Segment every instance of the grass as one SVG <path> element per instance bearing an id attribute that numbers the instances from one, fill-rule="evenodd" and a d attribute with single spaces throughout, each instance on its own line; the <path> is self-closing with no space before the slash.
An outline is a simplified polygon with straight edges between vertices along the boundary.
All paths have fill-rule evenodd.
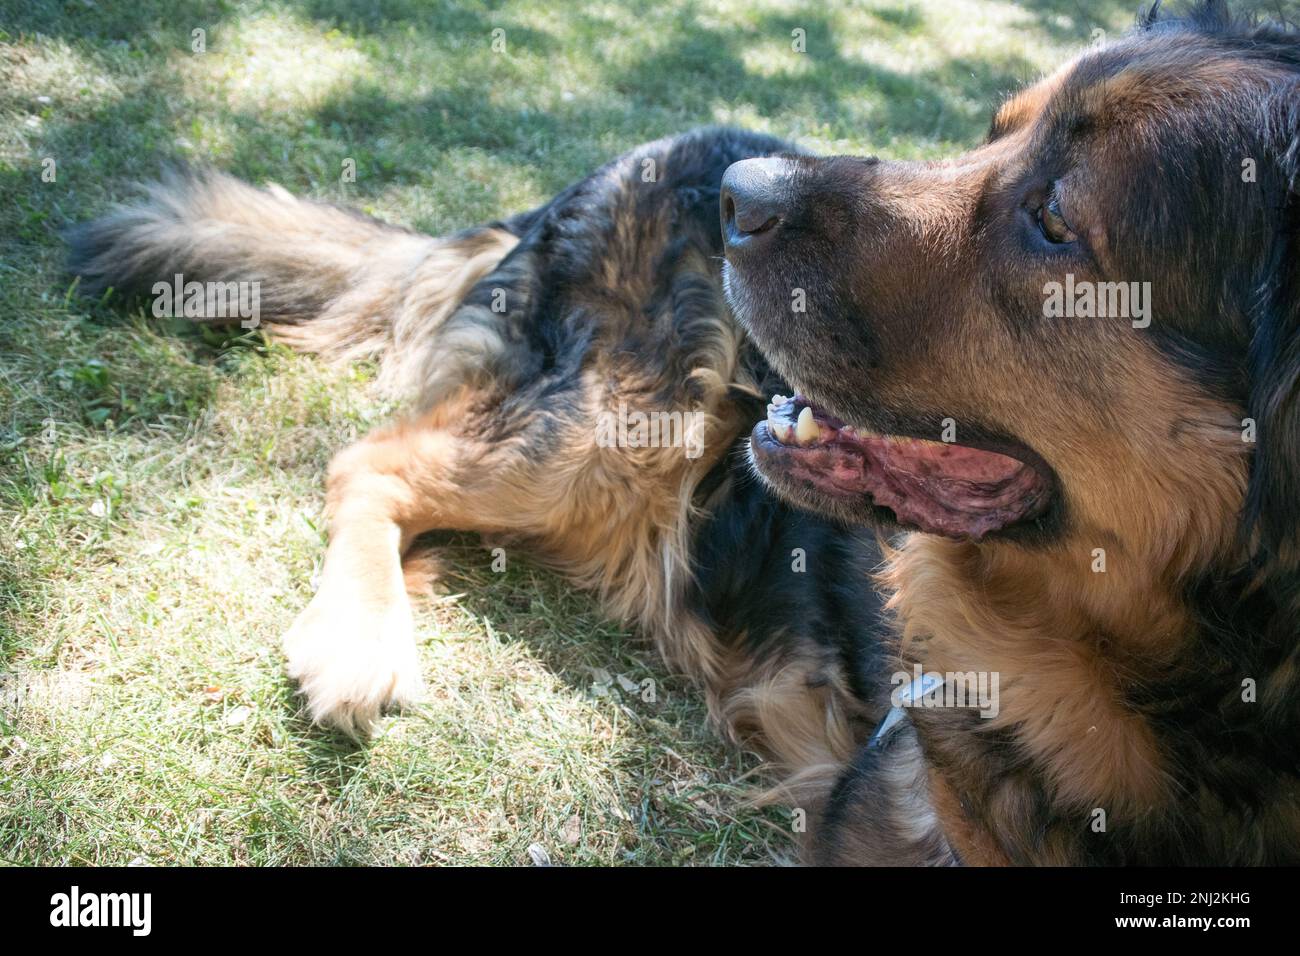
<path id="1" fill-rule="evenodd" d="M 433 0 L 298 0 L 198 3 L 187 0 L 0 0 L 0 861 L 27 864 L 526 864 L 543 854 L 557 864 L 767 863 L 790 851 L 788 812 L 743 807 L 757 762 L 715 740 L 692 688 L 664 670 L 646 643 L 601 619 L 590 600 L 518 561 L 498 575 L 476 540 L 445 540 L 446 573 L 417 623 L 429 697 L 364 748 L 308 726 L 283 671 L 276 640 L 306 601 L 322 554 L 321 481 L 328 454 L 387 416 L 367 366 L 335 368 L 267 346 L 253 334 L 223 335 L 79 300 L 61 270 L 60 226 L 95 214 L 170 157 L 213 163 L 254 181 L 268 179 L 436 234 L 537 204 L 593 166 L 639 142 L 703 123 L 737 123 L 795 138 L 815 148 L 926 159 L 978 140 L 999 96 L 1050 68 L 1098 28 L 1114 31 L 1132 18 L 1130 1 L 864 0 L 844 5 L 747 0 L 661 4 L 600 2 L 561 12 L 542 0 L 455 4 Z M 655 680 L 653 703 L 623 687 Z M 345 158 L 356 161 L 356 183 L 339 181 Z M 794 31 L 804 30 L 806 54 L 791 52 Z M 192 52 L 193 30 L 203 29 L 205 53 Z M 491 49 L 496 28 L 504 29 L 505 53 Z"/>

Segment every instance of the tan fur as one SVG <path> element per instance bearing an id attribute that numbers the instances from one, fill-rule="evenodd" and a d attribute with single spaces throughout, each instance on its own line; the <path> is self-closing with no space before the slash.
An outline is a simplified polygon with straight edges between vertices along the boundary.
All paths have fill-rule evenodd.
<path id="1" fill-rule="evenodd" d="M 894 552 L 882 580 L 902 627 L 903 654 L 938 672 L 987 671 L 1002 675 L 999 715 L 982 725 L 988 730 L 1014 729 L 1018 744 L 1042 763 L 1060 799 L 1081 807 L 1103 806 L 1118 812 L 1134 812 L 1168 796 L 1168 769 L 1161 765 L 1157 744 L 1143 719 L 1120 704 L 1121 691 L 1173 662 L 1190 633 L 1181 591 L 1191 575 L 1216 562 L 1233 564 L 1236 518 L 1244 495 L 1247 460 L 1231 411 L 1212 407 L 1190 390 L 1178 390 L 1168 377 L 1135 371 L 1134 381 L 1170 390 L 1168 394 L 1134 393 L 1132 401 L 1177 409 L 1187 428 L 1166 434 L 1121 432 L 1108 444 L 1101 435 L 1087 440 L 1088 459 L 1078 466 L 1108 470 L 1107 481 L 1069 480 L 1072 532 L 1047 548 L 1024 549 L 1008 541 L 993 546 L 912 535 Z M 1094 501 L 1084 497 L 1088 488 L 1109 486 L 1113 492 Z M 1096 548 L 1105 550 L 1106 571 L 1092 570 Z M 1114 491 L 1117 475 L 1131 477 L 1129 491 Z M 1221 454 L 1205 456 L 1206 443 L 1218 444 Z M 1176 460 L 1194 467 L 1170 468 Z"/>
<path id="2" fill-rule="evenodd" d="M 1103 82 L 1081 89 L 1082 104 L 1070 104 L 1071 111 L 1086 116 L 1099 134 L 1115 126 L 1140 127 L 1157 124 L 1193 104 L 1204 104 L 1212 108 L 1223 102 L 1225 91 L 1230 91 L 1245 104 L 1248 87 L 1264 87 L 1285 77 L 1285 71 L 1264 62 L 1255 63 L 1221 56 L 1211 43 L 1200 37 L 1188 36 L 1165 47 L 1159 55 L 1145 56 Z"/>
<path id="3" fill-rule="evenodd" d="M 272 337 L 296 348 L 343 360 L 374 354 L 383 357 L 383 385 L 393 394 L 421 393 L 426 403 L 431 397 L 453 389 L 462 380 L 481 371 L 504 346 L 489 323 L 461 322 L 450 328 L 443 327 L 469 290 L 518 243 L 516 237 L 503 230 L 488 229 L 462 239 L 430 239 L 394 255 L 385 253 L 377 269 L 364 248 L 365 261 L 357 264 L 358 280 L 309 323 L 272 326 Z"/>
<path id="4" fill-rule="evenodd" d="M 749 746 L 768 756 L 780 771 L 779 782 L 759 795 L 758 802 L 781 802 L 797 806 L 820 801 L 830 789 L 857 747 L 854 721 L 863 710 L 845 684 L 835 661 L 779 659 L 763 668 L 744 655 L 735 655 L 724 685 L 729 688 L 723 702 L 722 723 L 736 742 Z"/>
<path id="5" fill-rule="evenodd" d="M 992 137 L 1002 137 L 1027 128 L 1037 119 L 1074 64 L 1072 64 L 1015 94 L 1003 102 L 995 113 L 990 132 Z"/>
<path id="6" fill-rule="evenodd" d="M 929 798 L 939 827 L 948 843 L 964 864 L 978 866 L 1009 866 L 1010 861 L 997 843 L 995 835 L 972 825 L 960 796 L 944 775 L 930 768 L 927 777 Z"/>

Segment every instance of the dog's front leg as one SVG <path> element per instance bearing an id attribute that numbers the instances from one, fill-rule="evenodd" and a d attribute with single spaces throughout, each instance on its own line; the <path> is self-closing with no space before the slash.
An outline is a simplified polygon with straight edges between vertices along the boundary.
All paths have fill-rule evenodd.
<path id="1" fill-rule="evenodd" d="M 433 510 L 421 478 L 448 465 L 437 452 L 449 453 L 451 438 L 411 424 L 385 428 L 339 453 L 331 463 L 327 485 L 327 511 L 329 543 L 317 592 L 283 639 L 290 675 L 298 682 L 314 721 L 354 734 L 367 733 L 384 709 L 411 703 L 419 697 L 422 683 L 415 643 L 412 611 L 402 575 L 401 556 L 415 537 L 432 526 Z"/>

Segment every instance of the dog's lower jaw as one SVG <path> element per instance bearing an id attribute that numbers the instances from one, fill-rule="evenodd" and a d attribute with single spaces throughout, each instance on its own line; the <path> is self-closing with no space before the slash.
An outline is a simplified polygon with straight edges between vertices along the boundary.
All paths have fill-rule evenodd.
<path id="1" fill-rule="evenodd" d="M 326 572 L 320 589 L 283 638 L 289 676 L 299 684 L 313 722 L 359 737 L 371 734 L 384 711 L 414 704 L 421 695 L 423 685 L 414 636 L 414 624 L 410 606 L 404 591 L 380 599 L 358 599 L 354 582 L 343 582 Z"/>

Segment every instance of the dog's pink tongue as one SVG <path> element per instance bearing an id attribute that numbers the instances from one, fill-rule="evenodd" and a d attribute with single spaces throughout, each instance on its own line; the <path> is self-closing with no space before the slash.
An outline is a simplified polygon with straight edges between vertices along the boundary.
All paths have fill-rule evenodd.
<path id="1" fill-rule="evenodd" d="M 901 523 L 935 534 L 976 538 L 1041 510 L 1044 496 L 1042 481 L 1032 467 L 1009 456 L 958 445 L 903 438 L 854 436 L 799 449 L 790 463 L 793 472 L 828 493 L 836 495 L 868 495 L 876 505 L 891 509 Z"/>

